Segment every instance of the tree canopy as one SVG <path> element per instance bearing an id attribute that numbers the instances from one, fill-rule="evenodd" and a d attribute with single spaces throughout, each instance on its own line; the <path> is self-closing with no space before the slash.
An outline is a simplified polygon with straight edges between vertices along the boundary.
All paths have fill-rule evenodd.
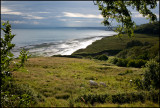
<path id="1" fill-rule="evenodd" d="M 135 22 L 133 20 L 131 15 L 132 15 L 131 11 L 127 8 L 130 7 L 133 9 L 136 9 L 139 13 L 143 15 L 143 17 L 145 17 L 150 20 L 150 24 L 158 20 L 157 19 L 156 15 L 152 12 L 151 13 L 151 9 L 154 9 L 157 5 L 157 4 L 156 0 L 123 0 L 111 0 L 97 1 L 99 0 L 95 1 L 97 2 L 93 1 L 95 5 L 98 5 L 99 9 L 100 11 L 101 9 L 101 13 L 104 18 L 103 22 L 102 23 L 106 26 L 110 26 L 112 22 L 115 19 L 118 23 L 122 23 L 120 24 L 119 24 L 115 31 L 119 33 L 118 36 L 121 36 L 122 32 L 123 32 L 127 33 L 129 37 L 133 36 L 134 29 L 136 26 Z M 111 19 L 111 21 L 108 20 Z"/>

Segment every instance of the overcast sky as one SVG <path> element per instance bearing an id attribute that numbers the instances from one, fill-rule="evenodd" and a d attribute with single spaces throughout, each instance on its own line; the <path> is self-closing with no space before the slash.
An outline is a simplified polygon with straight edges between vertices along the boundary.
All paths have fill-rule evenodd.
<path id="1" fill-rule="evenodd" d="M 31 28 L 35 27 L 35 28 L 39 27 L 43 28 L 52 27 L 103 27 L 103 24 L 100 23 L 103 21 L 103 17 L 101 15 L 97 5 L 94 5 L 93 1 L 2 1 L 1 4 L 1 20 L 2 22 L 8 20 L 9 20 L 12 25 L 12 27 L 17 28 Z M 137 25 L 146 23 L 150 22 L 143 17 L 135 10 L 131 10 L 133 18 Z M 159 20 L 159 3 L 158 1 L 158 5 L 152 12 L 156 14 Z M 113 26 L 116 26 L 117 22 L 113 22 Z"/>

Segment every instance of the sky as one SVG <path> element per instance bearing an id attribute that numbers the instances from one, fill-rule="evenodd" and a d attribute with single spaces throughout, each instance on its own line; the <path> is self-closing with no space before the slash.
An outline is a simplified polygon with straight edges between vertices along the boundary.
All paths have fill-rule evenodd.
<path id="1" fill-rule="evenodd" d="M 12 25 L 13 28 L 42 28 L 61 27 L 104 27 L 104 25 L 100 23 L 103 21 L 103 17 L 100 15 L 101 11 L 99 10 L 97 5 L 94 5 L 93 1 L 1 1 L 1 22 L 3 22 L 9 20 Z M 147 20 L 135 10 L 130 9 L 132 13 L 132 15 L 133 19 L 137 25 L 138 25 L 150 22 Z M 156 8 L 151 11 L 156 14 L 159 20 L 159 1 Z M 112 26 L 116 26 L 117 25 L 116 21 L 113 21 Z"/>

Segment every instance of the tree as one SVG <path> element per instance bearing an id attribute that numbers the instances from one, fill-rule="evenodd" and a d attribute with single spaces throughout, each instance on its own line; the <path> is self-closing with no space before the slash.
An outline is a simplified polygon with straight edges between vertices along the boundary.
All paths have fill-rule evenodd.
<path id="1" fill-rule="evenodd" d="M 21 50 L 19 58 L 21 60 L 17 63 L 14 62 L 15 66 L 14 67 L 10 67 L 11 64 L 13 64 L 12 60 L 14 59 L 14 55 L 11 51 L 14 47 L 16 45 L 11 43 L 11 42 L 15 35 L 13 34 L 11 34 L 11 24 L 10 26 L 9 21 L 6 21 L 8 22 L 1 24 L 6 27 L 4 28 L 0 28 L 3 30 L 4 34 L 4 38 L 1 37 L 0 48 L 1 46 L 1 72 L 2 74 L 6 74 L 6 72 L 9 72 L 19 69 L 19 68 L 24 66 L 24 62 L 27 61 L 28 56 L 28 52 L 23 49 L 24 50 Z"/>
<path id="2" fill-rule="evenodd" d="M 118 36 L 121 36 L 122 32 L 123 32 L 127 33 L 129 37 L 133 36 L 134 29 L 136 26 L 135 22 L 133 21 L 131 16 L 132 14 L 130 10 L 126 7 L 131 7 L 132 9 L 136 9 L 141 14 L 148 19 L 150 19 L 150 23 L 157 21 L 157 19 L 156 15 L 152 13 L 150 9 L 154 9 L 157 5 L 157 4 L 156 0 L 123 0 L 109 0 L 99 1 L 97 0 L 96 3 L 93 1 L 95 5 L 98 5 L 99 9 L 100 11 L 101 9 L 101 13 L 104 18 L 104 21 L 102 23 L 106 26 L 110 26 L 114 18 L 118 23 L 122 23 L 121 24 L 120 26 L 119 24 L 115 31 L 119 33 Z M 111 19 L 111 22 L 109 22 L 109 19 Z"/>
<path id="3" fill-rule="evenodd" d="M 1 37 L 0 45 L 1 49 L 1 63 L 0 61 L 1 69 L 0 77 L 1 87 L 1 106 L 4 107 L 13 107 L 28 106 L 30 102 L 30 97 L 27 93 L 26 95 L 27 92 L 26 92 L 14 84 L 14 81 L 12 76 L 12 72 L 19 69 L 20 68 L 24 66 L 24 64 L 27 60 L 28 56 L 28 52 L 24 50 L 24 49 L 20 51 L 19 59 L 21 59 L 17 63 L 13 61 L 14 59 L 14 55 L 11 51 L 14 47 L 16 45 L 11 43 L 11 42 L 15 35 L 11 34 L 11 24 L 10 26 L 9 21 L 6 21 L 8 22 L 1 24 L 5 27 L 0 29 L 4 30 L 3 31 L 5 36 Z M 21 98 L 18 98 L 19 97 Z"/>
<path id="4" fill-rule="evenodd" d="M 144 86 L 148 89 L 150 89 L 150 87 L 157 89 L 159 89 L 160 87 L 159 85 L 160 81 L 159 77 L 160 73 L 160 68 L 159 63 L 154 60 L 152 60 L 148 61 L 145 65 L 144 70 L 145 73 L 144 74 Z"/>

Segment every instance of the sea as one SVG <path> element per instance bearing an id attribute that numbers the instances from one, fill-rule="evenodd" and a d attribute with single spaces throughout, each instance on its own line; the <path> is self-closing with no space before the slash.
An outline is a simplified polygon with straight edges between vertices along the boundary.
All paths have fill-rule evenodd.
<path id="1" fill-rule="evenodd" d="M 86 48 L 86 47 L 94 42 L 103 38 L 103 37 L 112 36 L 118 34 L 115 32 L 110 30 L 106 30 L 106 28 L 104 27 L 55 27 L 57 28 L 41 29 L 12 29 L 12 34 L 13 34 L 17 35 L 13 38 L 12 43 L 16 44 L 15 45 L 14 49 L 12 51 L 16 58 L 19 54 L 19 51 L 23 48 L 28 51 L 29 51 L 29 54 L 33 56 L 44 56 L 46 57 L 56 55 L 70 55 L 77 50 Z M 1 32 L 3 38 L 3 32 Z"/>

